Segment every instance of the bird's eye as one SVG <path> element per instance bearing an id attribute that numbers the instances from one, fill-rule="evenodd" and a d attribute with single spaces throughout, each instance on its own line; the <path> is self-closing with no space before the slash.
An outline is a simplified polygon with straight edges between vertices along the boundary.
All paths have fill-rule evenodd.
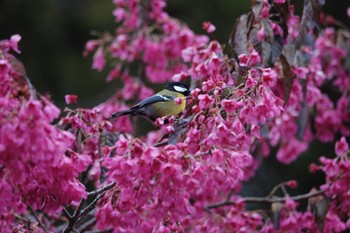
<path id="1" fill-rule="evenodd" d="M 184 87 L 178 86 L 176 86 L 175 84 L 174 89 L 179 92 L 184 92 L 188 91 L 188 89 Z"/>

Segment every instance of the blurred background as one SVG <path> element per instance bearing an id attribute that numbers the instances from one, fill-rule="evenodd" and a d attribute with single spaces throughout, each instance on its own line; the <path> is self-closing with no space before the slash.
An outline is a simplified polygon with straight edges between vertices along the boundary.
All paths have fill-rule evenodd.
<path id="1" fill-rule="evenodd" d="M 20 0 L 0 0 L 0 40 L 9 38 L 13 34 L 19 34 L 23 37 L 19 44 L 22 52 L 18 57 L 25 65 L 27 73 L 37 90 L 42 93 L 49 93 L 57 106 L 64 108 L 64 95 L 69 94 L 77 94 L 79 106 L 91 107 L 105 100 L 112 95 L 116 88 L 115 84 L 105 84 L 105 78 L 108 71 L 98 72 L 91 70 L 91 56 L 83 57 L 82 53 L 86 42 L 96 37 L 90 35 L 92 31 L 104 32 L 108 31 L 113 32 L 116 25 L 112 13 L 114 6 L 111 0 L 38 0 L 34 1 Z M 233 25 L 237 17 L 249 11 L 249 1 L 219 0 L 169 0 L 166 10 L 170 15 L 183 21 L 198 34 L 204 33 L 201 27 L 203 21 L 211 21 L 217 28 L 214 34 L 221 43 L 227 43 Z M 314 185 L 322 182 L 322 175 L 308 175 L 308 166 L 311 161 L 317 161 L 318 155 L 332 155 L 334 150 L 332 146 L 315 144 L 306 155 L 301 157 L 289 167 L 276 162 L 273 156 L 263 162 L 262 166 L 257 172 L 257 176 L 245 185 L 243 191 L 245 195 L 263 196 L 267 194 L 273 186 L 280 182 L 290 179 L 296 179 L 301 182 L 295 193 L 305 193 Z M 340 20 L 349 26 L 350 22 L 346 15 L 346 10 L 350 5 L 350 0 L 328 0 L 323 8 L 325 12 Z M 292 1 L 296 6 L 296 11 L 301 15 L 303 0 Z"/>

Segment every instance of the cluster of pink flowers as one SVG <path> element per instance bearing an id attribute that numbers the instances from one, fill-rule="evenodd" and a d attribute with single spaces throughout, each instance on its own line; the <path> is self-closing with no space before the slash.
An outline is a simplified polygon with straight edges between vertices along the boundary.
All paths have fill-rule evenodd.
<path id="1" fill-rule="evenodd" d="M 84 171 L 91 161 L 90 157 L 69 150 L 75 139 L 71 133 L 61 130 L 50 123 L 60 115 L 60 110 L 43 96 L 38 99 L 27 78 L 22 64 L 9 54 L 10 50 L 19 52 L 17 45 L 20 38 L 17 34 L 9 40 L 0 41 L 0 104 L 1 108 L 0 119 L 0 202 L 0 232 L 12 232 L 11 226 L 16 215 L 26 214 L 27 205 L 34 210 L 42 210 L 50 214 L 59 214 L 64 204 L 70 204 L 86 197 L 85 187 L 77 178 L 78 174 Z"/>
<path id="2" fill-rule="evenodd" d="M 349 188 L 350 186 L 350 175 L 349 171 L 350 167 L 349 155 L 349 147 L 344 136 L 335 144 L 335 151 L 337 155 L 335 158 L 327 158 L 323 155 L 320 159 L 321 164 L 318 169 L 322 169 L 322 170 L 326 175 L 326 183 L 320 187 L 325 191 L 330 200 L 329 209 L 326 216 L 325 223 L 325 231 L 328 232 L 334 231 L 336 232 L 340 232 L 350 228 L 350 214 L 349 216 L 350 200 Z"/>
<path id="3" fill-rule="evenodd" d="M 301 29 L 301 21 L 293 12 L 293 6 L 282 0 L 256 2 L 248 27 L 255 27 L 251 32 L 255 37 L 242 47 L 244 34 L 234 50 L 248 51 L 232 57 L 226 54 L 218 41 L 209 41 L 207 36 L 197 36 L 183 24 L 169 16 L 164 10 L 165 0 L 114 0 L 116 7 L 113 13 L 118 24 L 116 35 L 107 34 L 86 44 L 86 53 L 94 52 L 92 69 L 103 70 L 110 56 L 115 64 L 107 78 L 107 82 L 119 77 L 125 86 L 112 98 L 91 109 L 68 110 L 55 127 L 52 123 L 61 113 L 46 97 L 37 98 L 25 74 L 24 68 L 8 51 L 19 52 L 17 45 L 20 37 L 16 35 L 9 40 L 0 41 L 0 82 L 0 107 L 0 223 L 4 232 L 9 232 L 16 215 L 27 214 L 27 206 L 50 214 L 59 212 L 63 205 L 72 205 L 86 197 L 85 185 L 99 187 L 104 183 L 116 182 L 99 201 L 95 210 L 96 228 L 116 232 L 220 232 L 224 229 L 229 232 L 339 232 L 350 228 L 349 161 L 349 148 L 346 138 L 350 132 L 349 92 L 350 88 L 349 67 L 345 65 L 350 39 L 349 34 L 329 29 L 320 32 L 313 45 L 294 46 Z M 318 188 L 324 193 L 304 198 L 309 200 L 308 210 L 300 211 L 296 199 L 288 195 L 272 204 L 272 209 L 264 212 L 246 210 L 246 198 L 238 195 L 243 182 L 251 178 L 265 156 L 270 155 L 270 147 L 277 147 L 276 158 L 284 164 L 292 163 L 306 150 L 312 141 L 334 142 L 340 133 L 343 137 L 335 144 L 336 158 L 320 157 L 320 164 L 311 166 L 311 171 L 322 170 L 326 178 L 325 184 Z M 125 101 L 143 99 L 153 94 L 153 90 L 145 86 L 145 79 L 153 83 L 169 81 L 186 81 L 190 79 L 195 87 L 188 98 L 186 110 L 180 117 L 161 118 L 155 121 L 160 130 L 150 132 L 140 139 L 132 135 L 133 127 L 127 116 L 112 120 L 108 119 L 114 111 L 126 108 Z M 278 23 L 270 14 L 272 10 L 289 7 L 289 14 Z M 215 26 L 205 21 L 202 28 L 208 33 L 215 32 Z M 77 96 L 67 95 L 66 104 L 77 103 Z M 326 89 L 330 86 L 340 92 L 331 97 Z M 289 188 L 295 188 L 296 181 L 285 182 Z M 83 171 L 86 183 L 82 184 L 78 177 Z M 139 67 L 136 75 L 129 67 Z M 319 207 L 325 202 L 322 211 L 313 210 Z M 270 44 L 274 37 L 282 39 L 281 43 L 277 40 Z"/>
<path id="4" fill-rule="evenodd" d="M 153 83 L 161 83 L 170 81 L 175 74 L 185 71 L 187 67 L 181 59 L 181 51 L 189 46 L 206 43 L 209 37 L 195 35 L 186 25 L 168 15 L 164 10 L 166 2 L 162 0 L 150 0 L 144 2 L 140 0 L 115 0 L 114 2 L 116 9 L 112 12 L 118 25 L 115 35 L 105 35 L 98 39 L 88 41 L 86 45 L 85 54 L 94 52 L 92 68 L 100 71 L 106 66 L 106 54 L 112 58 L 113 67 L 110 71 L 107 77 L 107 81 L 111 81 L 117 78 L 123 80 L 124 88 L 117 92 L 111 101 L 101 105 L 101 107 L 111 109 L 107 114 L 117 110 L 121 110 L 125 108 L 121 103 L 118 107 L 113 102 L 120 101 L 125 101 L 134 99 L 141 100 L 153 94 L 153 90 L 145 86 L 144 81 L 146 79 Z M 130 67 L 137 67 L 138 72 L 135 72 L 135 68 Z M 209 23 L 210 30 L 213 30 Z M 136 64 L 132 66 L 130 64 Z"/>
<path id="5" fill-rule="evenodd" d="M 186 70 L 186 65 L 180 60 L 181 51 L 187 47 L 195 44 L 208 42 L 208 38 L 204 36 L 197 36 L 185 25 L 175 19 L 170 17 L 163 9 L 166 5 L 165 1 L 157 0 L 152 0 L 144 2 L 140 0 L 115 0 L 116 9 L 114 11 L 115 20 L 119 25 L 116 31 L 115 37 L 107 36 L 100 39 L 88 41 L 86 48 L 86 52 L 91 52 L 95 51 L 93 68 L 99 70 L 103 69 L 106 63 L 103 50 L 107 50 L 110 55 L 115 59 L 118 64 L 113 68 L 107 79 L 111 80 L 120 76 L 129 75 L 130 70 L 125 70 L 125 65 L 135 62 L 142 64 L 142 67 L 148 80 L 154 83 L 169 81 L 173 74 Z M 209 30 L 213 30 L 211 26 Z"/>

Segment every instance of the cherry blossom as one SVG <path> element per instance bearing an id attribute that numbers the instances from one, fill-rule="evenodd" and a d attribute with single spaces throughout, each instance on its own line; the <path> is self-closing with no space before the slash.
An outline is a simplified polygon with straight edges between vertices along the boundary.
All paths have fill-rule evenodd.
<path id="1" fill-rule="evenodd" d="M 109 69 L 106 82 L 120 81 L 123 87 L 107 100 L 90 109 L 78 107 L 77 95 L 65 95 L 66 104 L 76 103 L 76 108 L 65 108 L 63 113 L 48 97 L 37 94 L 25 72 L 24 66 L 13 54 L 19 53 L 19 34 L 0 41 L 0 144 L 0 232 L 16 232 L 79 231 L 81 222 L 94 230 L 121 232 L 220 232 L 224 229 L 228 232 L 341 232 L 350 229 L 349 160 L 348 137 L 350 133 L 348 52 L 350 37 L 347 31 L 321 27 L 317 36 L 309 24 L 303 23 L 303 17 L 294 14 L 294 6 L 287 1 L 261 1 L 252 6 L 251 21 L 244 17 L 238 19 L 230 39 L 233 52 L 227 52 L 225 45 L 202 35 L 197 35 L 182 22 L 169 16 L 165 11 L 166 0 L 113 0 L 115 7 L 113 13 L 117 27 L 114 34 L 107 33 L 86 43 L 85 54 L 93 53 L 92 68 L 98 71 Z M 320 156 L 318 161 L 310 165 L 310 172 L 320 171 L 325 179 L 323 184 L 307 193 L 293 196 L 288 193 L 301 182 L 290 180 L 276 185 L 267 196 L 246 197 L 241 193 L 244 182 L 255 176 L 256 171 L 267 156 L 274 156 L 280 163 L 290 164 L 307 153 L 310 145 L 314 141 L 334 144 L 334 154 Z M 190 83 L 193 88 L 189 97 L 174 100 L 178 105 L 186 101 L 186 110 L 178 116 L 165 116 L 154 121 L 156 129 L 144 135 L 136 135 L 131 118 L 109 119 L 113 112 L 129 108 L 133 103 L 151 96 L 154 92 L 147 83 L 164 83 L 172 80 Z M 263 202 L 270 204 L 262 210 L 248 209 L 247 204 Z M 212 35 L 215 31 L 215 25 L 204 21 L 203 29 Z M 305 44 L 299 39 L 308 36 L 309 43 Z M 309 206 L 301 209 L 301 203 L 306 200 Z M 136 73 L 129 67 L 137 67 L 140 72 Z M 276 190 L 282 190 L 283 196 L 276 195 Z M 243 33 L 241 23 L 250 33 Z"/>

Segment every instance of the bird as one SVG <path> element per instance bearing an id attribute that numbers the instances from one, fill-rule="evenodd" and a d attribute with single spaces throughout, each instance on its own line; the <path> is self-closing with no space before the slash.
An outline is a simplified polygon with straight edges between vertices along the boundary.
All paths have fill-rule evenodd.
<path id="1" fill-rule="evenodd" d="M 165 88 L 159 92 L 141 101 L 129 109 L 121 111 L 116 112 L 111 115 L 111 119 L 115 119 L 121 116 L 127 116 L 125 115 L 134 116 L 140 116 L 145 118 L 153 122 L 159 117 L 168 116 L 174 116 L 179 114 L 183 112 L 185 108 L 186 104 L 186 99 L 185 97 L 189 95 L 190 91 L 189 87 L 185 84 L 180 82 L 172 82 L 167 84 Z M 184 98 L 180 105 L 174 100 L 178 98 Z"/>

